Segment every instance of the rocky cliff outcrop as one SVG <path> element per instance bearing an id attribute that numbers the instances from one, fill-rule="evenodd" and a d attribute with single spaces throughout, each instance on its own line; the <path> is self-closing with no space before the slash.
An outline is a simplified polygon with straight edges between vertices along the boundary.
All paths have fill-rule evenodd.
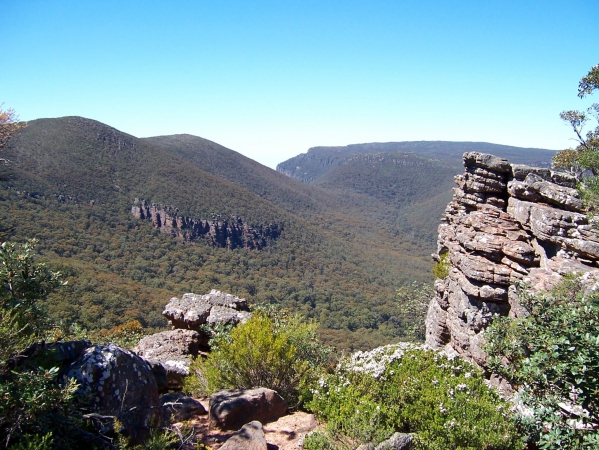
<path id="1" fill-rule="evenodd" d="M 577 181 L 568 174 L 545 169 L 511 164 L 505 159 L 475 152 L 464 153 L 465 174 L 455 176 L 454 198 L 447 207 L 439 229 L 438 248 L 434 258 L 449 269 L 446 277 L 435 282 L 436 295 L 430 304 L 426 320 L 426 343 L 434 347 L 448 347 L 484 367 L 486 355 L 482 349 L 484 331 L 494 314 L 516 316 L 524 313 L 518 302 L 515 285 L 519 281 L 526 283 L 532 291 L 545 290 L 555 286 L 564 274 L 575 272 L 588 278 L 590 287 L 599 281 L 599 236 L 590 224 L 578 192 L 574 188 Z"/>
<path id="2" fill-rule="evenodd" d="M 213 246 L 232 249 L 238 248 L 261 249 L 267 244 L 268 239 L 275 239 L 279 237 L 283 228 L 277 224 L 270 224 L 252 227 L 244 223 L 240 217 L 232 217 L 228 220 L 215 215 L 211 220 L 179 216 L 179 210 L 171 206 L 150 203 L 136 198 L 130 212 L 135 218 L 152 222 L 153 226 L 159 229 L 161 233 L 191 241 L 204 238 Z"/>

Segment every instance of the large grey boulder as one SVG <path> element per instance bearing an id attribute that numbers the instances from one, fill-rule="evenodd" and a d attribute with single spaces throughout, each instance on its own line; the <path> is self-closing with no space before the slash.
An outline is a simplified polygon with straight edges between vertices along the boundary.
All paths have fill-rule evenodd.
<path id="1" fill-rule="evenodd" d="M 136 348 L 138 355 L 142 357 L 153 364 L 159 364 L 166 370 L 167 383 L 168 389 L 175 390 L 180 390 L 182 387 L 183 379 L 189 375 L 189 369 L 192 357 L 199 355 L 201 343 L 207 345 L 207 340 L 199 333 L 193 330 L 175 329 L 148 336 L 140 340 Z"/>
<path id="2" fill-rule="evenodd" d="M 256 420 L 265 423 L 276 420 L 287 413 L 287 404 L 283 398 L 275 391 L 267 388 L 255 388 L 247 390 L 226 390 L 220 391 L 212 395 L 209 400 L 209 407 L 211 420 L 213 424 L 224 430 L 236 430 L 247 423 Z"/>
<path id="3" fill-rule="evenodd" d="M 248 450 L 267 450 L 268 446 L 261 423 L 258 421 L 253 421 L 243 426 L 240 430 L 233 434 L 220 448 L 222 450 L 239 450 L 243 449 Z"/>
<path id="4" fill-rule="evenodd" d="M 176 328 L 198 330 L 201 324 L 205 324 L 210 312 L 212 305 L 204 301 L 198 296 L 197 298 L 192 294 L 184 294 L 181 299 L 175 297 L 171 298 L 169 303 L 165 307 L 163 314 L 171 323 Z"/>
<path id="5" fill-rule="evenodd" d="M 126 431 L 135 441 L 139 441 L 148 435 L 151 427 L 159 424 L 161 420 L 161 410 L 157 386 L 149 364 L 137 355 L 112 344 L 106 346 L 102 345 L 96 345 L 88 348 L 66 370 L 65 377 L 76 379 L 79 384 L 78 394 L 89 401 L 94 412 L 106 416 L 114 416 L 122 423 Z"/>

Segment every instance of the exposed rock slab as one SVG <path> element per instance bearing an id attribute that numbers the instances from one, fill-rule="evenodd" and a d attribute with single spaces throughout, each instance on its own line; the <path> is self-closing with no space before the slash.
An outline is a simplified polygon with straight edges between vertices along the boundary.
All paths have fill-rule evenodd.
<path id="1" fill-rule="evenodd" d="M 488 154 L 483 154 L 476 152 L 466 152 L 463 157 L 465 167 L 474 166 L 489 170 L 493 172 L 504 173 L 511 173 L 511 166 L 507 159 Z"/>

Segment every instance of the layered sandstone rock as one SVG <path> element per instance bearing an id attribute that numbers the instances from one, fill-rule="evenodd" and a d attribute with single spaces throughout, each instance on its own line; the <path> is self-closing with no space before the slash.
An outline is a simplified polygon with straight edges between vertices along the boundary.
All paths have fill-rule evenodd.
<path id="1" fill-rule="evenodd" d="M 449 347 L 484 367 L 486 356 L 482 348 L 484 343 L 483 334 L 494 314 L 516 316 L 526 313 L 519 305 L 514 284 L 523 281 L 533 290 L 545 290 L 555 285 L 565 273 L 576 272 L 589 278 L 589 285 L 599 278 L 599 237 L 590 225 L 578 193 L 574 188 L 576 180 L 568 174 L 555 172 L 548 169 L 509 164 L 507 160 L 490 155 L 472 152 L 464 154 L 465 173 L 455 177 L 454 198 L 447 207 L 439 229 L 438 250 L 434 258 L 449 262 L 449 275 L 435 283 L 436 296 L 430 304 L 426 320 L 427 330 L 426 343 L 434 347 Z"/>

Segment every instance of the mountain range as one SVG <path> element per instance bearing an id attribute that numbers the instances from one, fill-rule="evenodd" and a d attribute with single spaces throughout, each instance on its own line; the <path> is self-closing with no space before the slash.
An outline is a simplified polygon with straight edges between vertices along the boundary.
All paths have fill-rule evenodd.
<path id="1" fill-rule="evenodd" d="M 505 153 L 513 162 L 548 164 L 553 153 L 549 151 L 469 143 L 411 143 L 365 144 L 340 148 L 318 147 L 278 165 L 278 172 L 206 139 L 189 135 L 162 136 L 140 139 L 95 121 L 79 117 L 35 120 L 10 140 L 2 155 L 12 162 L 0 169 L 0 240 L 38 239 L 37 249 L 48 266 L 61 271 L 69 284 L 46 301 L 49 317 L 93 329 L 106 329 L 135 319 L 151 330 L 166 326 L 160 310 L 168 298 L 190 292 L 202 294 L 217 289 L 247 298 L 251 303 L 274 303 L 320 322 L 323 341 L 344 349 L 366 348 L 401 339 L 409 317 L 396 302 L 396 289 L 413 281 L 431 282 L 429 254 L 434 250 L 437 224 L 451 195 L 452 177 L 460 171 L 461 152 L 471 145 L 482 151 L 519 153 L 520 157 Z"/>

